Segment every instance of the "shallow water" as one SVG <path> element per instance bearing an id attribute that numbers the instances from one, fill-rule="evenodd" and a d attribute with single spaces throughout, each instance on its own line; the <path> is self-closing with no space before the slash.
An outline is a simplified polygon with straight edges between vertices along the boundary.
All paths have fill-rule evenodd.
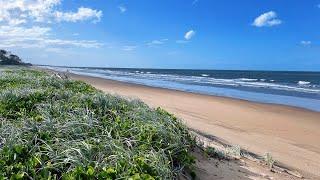
<path id="1" fill-rule="evenodd" d="M 155 87 L 159 87 L 212 95 L 228 97 L 266 103 L 271 103 L 287 105 L 309 109 L 309 110 L 320 111 L 320 72 L 296 72 L 262 71 L 238 71 L 216 70 L 176 70 L 154 69 L 128 69 L 106 68 L 77 68 L 55 67 L 46 67 L 61 71 L 68 71 L 77 74 L 87 75 L 120 81 L 146 85 Z"/>

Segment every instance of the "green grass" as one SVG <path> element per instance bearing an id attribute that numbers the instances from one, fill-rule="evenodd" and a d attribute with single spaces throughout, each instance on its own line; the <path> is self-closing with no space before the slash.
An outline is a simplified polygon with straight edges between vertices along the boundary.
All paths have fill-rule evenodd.
<path id="1" fill-rule="evenodd" d="M 184 169 L 191 166 L 194 162 L 193 157 L 188 153 L 195 143 L 187 129 L 177 118 L 161 109 L 152 109 L 140 101 L 128 101 L 122 98 L 106 94 L 80 81 L 64 80 L 43 72 L 29 69 L 0 69 L 0 179 L 125 179 L 174 179 Z"/>

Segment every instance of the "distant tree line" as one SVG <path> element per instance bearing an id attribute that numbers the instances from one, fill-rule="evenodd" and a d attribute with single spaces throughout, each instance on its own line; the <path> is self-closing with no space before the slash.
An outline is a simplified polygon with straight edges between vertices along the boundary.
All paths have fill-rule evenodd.
<path id="1" fill-rule="evenodd" d="M 32 65 L 28 63 L 24 63 L 17 55 L 12 54 L 9 52 L 5 50 L 0 50 L 0 65 Z"/>

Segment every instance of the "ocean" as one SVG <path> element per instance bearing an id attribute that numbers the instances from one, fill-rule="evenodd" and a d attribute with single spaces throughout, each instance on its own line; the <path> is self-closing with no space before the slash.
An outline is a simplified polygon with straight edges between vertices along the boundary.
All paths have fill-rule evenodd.
<path id="1" fill-rule="evenodd" d="M 293 106 L 320 112 L 320 72 L 305 72 L 283 71 L 253 71 L 231 70 L 212 70 L 154 69 L 104 68 L 78 68 L 46 66 L 46 68 L 62 71 L 68 71 L 76 74 L 93 76 L 108 79 L 144 85 L 184 91 L 189 92 L 211 95 L 235 98 L 245 100 L 265 103 L 269 103 Z"/>

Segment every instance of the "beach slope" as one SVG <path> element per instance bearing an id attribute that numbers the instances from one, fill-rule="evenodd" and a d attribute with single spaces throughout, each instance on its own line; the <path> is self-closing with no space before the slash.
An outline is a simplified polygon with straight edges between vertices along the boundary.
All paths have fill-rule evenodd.
<path id="1" fill-rule="evenodd" d="M 178 91 L 132 84 L 92 77 L 71 74 L 71 78 L 84 81 L 99 89 L 109 93 L 116 94 L 130 98 L 135 98 L 140 99 L 153 107 L 161 107 L 183 119 L 189 128 L 220 138 L 228 143 L 241 146 L 241 148 L 263 156 L 266 153 L 271 153 L 275 160 L 289 167 L 297 170 L 307 177 L 316 178 L 320 178 L 320 143 L 319 139 L 320 135 L 320 113 L 297 108 L 279 105 L 257 103 L 234 99 L 204 95 Z"/>

